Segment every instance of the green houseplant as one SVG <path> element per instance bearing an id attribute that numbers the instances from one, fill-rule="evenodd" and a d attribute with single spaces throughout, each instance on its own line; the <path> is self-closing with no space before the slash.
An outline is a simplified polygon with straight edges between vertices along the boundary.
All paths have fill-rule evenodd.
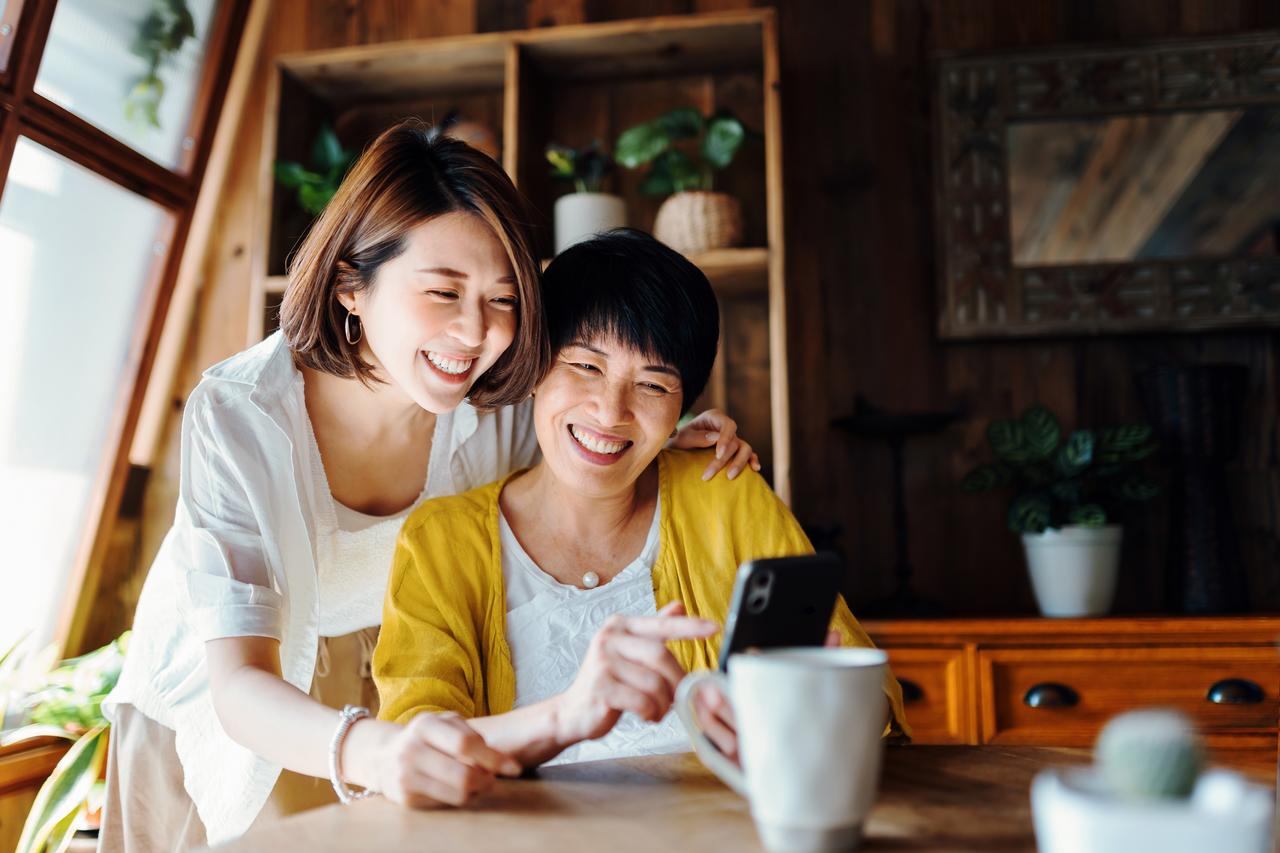
<path id="1" fill-rule="evenodd" d="M 1141 470 L 1141 464 L 1158 450 L 1150 427 L 1141 423 L 1096 430 L 1082 428 L 1065 435 L 1058 418 L 1044 406 L 1033 406 L 1017 419 L 992 421 L 985 434 L 996 460 L 974 468 L 964 477 L 960 488 L 970 493 L 1011 487 L 1013 493 L 1005 516 L 1008 529 L 1021 535 L 1038 602 L 1044 615 L 1061 616 L 1099 615 L 1110 608 L 1122 534 L 1118 519 L 1124 505 L 1152 499 L 1160 490 Z"/>
<path id="2" fill-rule="evenodd" d="M 291 161 L 277 161 L 274 165 L 275 178 L 282 186 L 296 190 L 298 201 L 302 208 L 313 216 L 318 216 L 335 194 L 343 178 L 355 159 L 355 152 L 344 148 L 332 127 L 326 124 L 322 126 L 312 146 L 310 168 L 300 163 Z"/>
<path id="3" fill-rule="evenodd" d="M 195 22 L 185 0 L 152 0 L 150 10 L 140 21 L 129 51 L 146 63 L 146 72 L 134 82 L 125 99 L 125 116 L 132 123 L 160 128 L 159 107 L 165 92 L 165 85 L 159 74 L 162 65 L 178 54 L 187 40 L 196 36 Z"/>
<path id="4" fill-rule="evenodd" d="M 625 202 L 622 198 L 602 191 L 603 181 L 613 170 L 614 162 L 597 139 L 587 146 L 576 149 L 553 143 L 547 146 L 546 156 L 551 168 L 551 177 L 556 180 L 571 183 L 574 191 L 557 199 L 554 208 L 555 236 L 555 250 L 557 254 L 572 245 L 597 233 L 627 225 Z"/>
<path id="5" fill-rule="evenodd" d="M 673 110 L 622 132 L 615 145 L 615 155 L 619 163 L 629 169 L 649 167 L 639 190 L 648 195 L 669 196 L 657 213 L 654 235 L 677 250 L 688 254 L 741 244 L 743 233 L 742 204 L 734 197 L 714 190 L 714 174 L 729 166 L 745 142 L 758 136 L 727 110 L 721 110 L 707 117 L 692 106 Z"/>
<path id="6" fill-rule="evenodd" d="M 72 741 L 72 745 L 40 788 L 23 828 L 16 853 L 58 853 L 68 848 L 78 824 L 95 819 L 101 807 L 104 787 L 101 781 L 106 764 L 109 724 L 101 710 L 102 701 L 118 682 L 130 634 L 126 632 L 109 644 L 85 655 L 64 661 L 46 675 L 43 683 L 27 700 L 29 724 L 8 733 L 0 739 L 0 746 L 7 746 L 42 737 L 58 737 Z"/>

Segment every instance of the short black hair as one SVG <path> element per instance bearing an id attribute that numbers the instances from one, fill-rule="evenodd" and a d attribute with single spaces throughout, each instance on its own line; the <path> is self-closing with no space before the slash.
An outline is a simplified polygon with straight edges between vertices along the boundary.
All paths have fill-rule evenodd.
<path id="1" fill-rule="evenodd" d="M 706 386 L 716 356 L 719 333 L 719 310 L 716 296 L 705 274 L 685 257 L 644 232 L 631 229 L 614 229 L 572 246 L 556 257 L 543 274 L 543 301 L 553 356 L 577 341 L 611 337 L 641 353 L 673 366 L 679 373 L 683 390 L 682 414 L 687 413 Z"/>

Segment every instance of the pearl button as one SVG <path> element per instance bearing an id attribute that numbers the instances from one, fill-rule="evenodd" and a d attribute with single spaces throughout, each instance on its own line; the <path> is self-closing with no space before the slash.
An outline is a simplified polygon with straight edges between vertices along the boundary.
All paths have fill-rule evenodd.
<path id="1" fill-rule="evenodd" d="M 599 585 L 599 577 L 597 573 L 588 571 L 582 578 L 582 583 L 585 588 L 592 589 Z"/>

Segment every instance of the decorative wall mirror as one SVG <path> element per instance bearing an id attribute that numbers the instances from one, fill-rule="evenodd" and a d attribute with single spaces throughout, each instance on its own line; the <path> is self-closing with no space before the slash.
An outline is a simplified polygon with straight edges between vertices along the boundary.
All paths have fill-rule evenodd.
<path id="1" fill-rule="evenodd" d="M 1015 337 L 1277 325 L 1280 321 L 1280 33 L 1110 49 L 1080 49 L 939 60 L 935 88 L 935 193 L 939 258 L 939 328 L 942 338 Z"/>

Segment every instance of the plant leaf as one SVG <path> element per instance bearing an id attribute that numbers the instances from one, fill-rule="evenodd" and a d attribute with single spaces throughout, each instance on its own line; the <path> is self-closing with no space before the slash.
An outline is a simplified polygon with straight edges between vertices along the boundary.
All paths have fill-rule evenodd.
<path id="1" fill-rule="evenodd" d="M 344 166 L 348 156 L 333 128 L 326 123 L 320 129 L 312 147 L 312 163 L 318 172 L 328 172 L 336 168 Z"/>
<path id="2" fill-rule="evenodd" d="M 700 187 L 701 176 L 691 159 L 684 153 L 676 149 L 668 149 L 656 158 L 646 179 L 641 185 L 640 190 L 647 195 L 662 195 Z"/>
<path id="3" fill-rule="evenodd" d="M 1092 462 L 1095 443 L 1095 434 L 1089 430 L 1075 430 L 1058 451 L 1055 462 L 1057 471 L 1061 476 L 1069 478 L 1080 474 L 1087 469 Z"/>
<path id="4" fill-rule="evenodd" d="M 320 175 L 306 169 L 300 164 L 295 162 L 277 161 L 274 166 L 274 174 L 277 182 L 288 188 L 296 188 L 304 183 L 318 181 L 322 179 Z"/>
<path id="5" fill-rule="evenodd" d="M 75 826 L 78 820 L 85 812 L 87 807 L 82 804 L 80 807 L 69 812 L 59 823 L 52 827 L 45 842 L 45 853 L 65 853 L 74 838 L 75 832 Z"/>
<path id="6" fill-rule="evenodd" d="M 1108 520 L 1105 510 L 1097 504 L 1085 504 L 1071 510 L 1068 517 L 1072 524 L 1093 528 L 1104 526 Z"/>
<path id="7" fill-rule="evenodd" d="M 1025 461 L 1031 457 L 1025 446 L 1023 425 L 1019 421 L 1005 420 L 991 422 L 988 426 L 986 432 L 987 439 L 997 457 L 1004 461 L 1017 463 Z"/>
<path id="8" fill-rule="evenodd" d="M 32 724 L 15 729 L 5 734 L 0 740 L 0 747 L 6 747 L 29 740 L 45 737 L 58 737 L 70 740 L 76 740 L 76 735 L 57 725 L 41 724 Z"/>
<path id="9" fill-rule="evenodd" d="M 635 126 L 622 133 L 617 139 L 614 147 L 616 161 L 627 168 L 635 168 L 651 161 L 670 147 L 671 137 L 656 121 Z"/>
<path id="10" fill-rule="evenodd" d="M 725 169 L 731 162 L 744 141 L 745 131 L 740 121 L 731 115 L 721 114 L 712 118 L 708 123 L 701 145 L 701 155 L 714 169 Z"/>
<path id="11" fill-rule="evenodd" d="M 704 122 L 701 113 L 696 109 L 689 106 L 672 110 L 658 117 L 655 122 L 667 135 L 672 140 L 694 138 L 702 131 Z"/>
<path id="12" fill-rule="evenodd" d="M 561 146 L 549 145 L 546 151 L 546 157 L 552 167 L 551 176 L 559 179 L 570 180 L 574 179 L 574 151 Z"/>
<path id="13" fill-rule="evenodd" d="M 979 466 L 968 473 L 961 482 L 962 491 L 972 493 L 988 491 L 1008 484 L 1011 479 L 1011 473 L 1007 467 L 1000 463 L 993 463 Z"/>
<path id="14" fill-rule="evenodd" d="M 1031 493 L 1018 496 L 1010 505 L 1006 519 L 1008 528 L 1015 533 L 1041 533 L 1048 527 L 1050 519 L 1051 503 L 1048 497 L 1040 493 Z"/>
<path id="15" fill-rule="evenodd" d="M 1099 447 L 1101 451 L 1109 453 L 1131 451 L 1150 440 L 1152 433 L 1151 426 L 1144 424 L 1130 425 L 1103 429 L 1099 435 Z"/>
<path id="16" fill-rule="evenodd" d="M 1053 483 L 1050 487 L 1051 494 L 1060 501 L 1067 504 L 1072 505 L 1078 504 L 1082 499 L 1082 488 L 1081 483 L 1077 480 L 1065 480 Z"/>
<path id="17" fill-rule="evenodd" d="M 675 192 L 675 186 L 670 173 L 666 169 L 652 168 L 645 177 L 638 189 L 642 194 L 650 196 L 666 196 Z"/>
<path id="18" fill-rule="evenodd" d="M 1048 459 L 1057 448 L 1061 439 L 1061 427 L 1056 417 L 1044 406 L 1034 406 L 1026 411 L 1021 418 L 1025 444 L 1032 459 Z"/>
<path id="19" fill-rule="evenodd" d="M 23 828 L 15 853 L 39 853 L 44 847 L 55 828 L 71 813 L 77 811 L 84 802 L 105 761 L 106 740 L 103 736 L 110 726 L 102 725 L 88 732 L 67 751 L 38 792 Z"/>
<path id="20" fill-rule="evenodd" d="M 299 201 L 307 212 L 317 216 L 322 212 L 335 193 L 336 188 L 313 183 L 305 183 L 298 188 Z"/>
<path id="21" fill-rule="evenodd" d="M 1162 491 L 1157 484 L 1141 475 L 1134 474 L 1120 482 L 1115 489 L 1116 494 L 1124 500 L 1139 502 L 1150 500 L 1159 495 Z"/>

